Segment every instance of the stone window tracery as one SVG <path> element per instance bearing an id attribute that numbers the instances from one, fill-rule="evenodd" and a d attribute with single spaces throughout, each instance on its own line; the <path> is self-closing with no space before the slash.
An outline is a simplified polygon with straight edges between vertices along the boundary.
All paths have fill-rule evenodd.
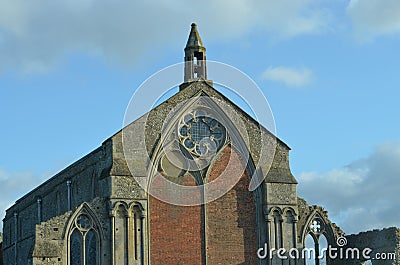
<path id="1" fill-rule="evenodd" d="M 323 230 L 323 224 L 320 219 L 315 219 L 310 225 L 310 229 L 313 233 L 318 234 L 322 232 Z"/>
<path id="2" fill-rule="evenodd" d="M 308 234 L 305 240 L 305 247 L 313 250 L 313 257 L 307 257 L 305 261 L 305 265 L 327 265 L 327 260 L 326 253 L 322 253 L 322 249 L 327 248 L 328 246 L 327 240 L 324 234 L 325 232 L 325 224 L 319 216 L 315 216 L 311 221 L 308 226 Z"/>
<path id="3" fill-rule="evenodd" d="M 72 233 L 70 233 L 69 242 L 69 265 L 94 265 L 99 264 L 99 236 L 98 232 L 95 228 L 93 220 L 89 215 L 85 213 L 81 213 L 75 219 L 73 228 L 71 229 Z"/>
<path id="4" fill-rule="evenodd" d="M 224 143 L 226 138 L 226 131 L 222 124 L 215 119 L 209 116 L 203 111 L 198 110 L 187 114 L 180 120 L 178 127 L 178 134 L 182 145 L 192 154 L 198 157 L 206 157 L 216 153 L 220 149 Z"/>

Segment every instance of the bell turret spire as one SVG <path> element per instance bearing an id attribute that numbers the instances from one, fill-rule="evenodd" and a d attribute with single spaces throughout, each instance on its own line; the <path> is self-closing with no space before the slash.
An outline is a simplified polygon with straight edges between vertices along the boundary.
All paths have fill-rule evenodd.
<path id="1" fill-rule="evenodd" d="M 197 30 L 197 25 L 194 23 L 192 23 L 191 26 L 191 30 L 187 44 L 185 50 L 189 48 L 203 48 L 205 49 L 203 45 L 202 41 L 199 34 Z"/>
<path id="2" fill-rule="evenodd" d="M 187 43 L 185 49 L 185 60 L 184 81 L 185 83 L 198 80 L 207 80 L 206 63 L 206 49 L 203 45 L 202 41 L 199 34 L 197 30 L 197 25 L 194 23 L 191 24 L 191 29 Z"/>

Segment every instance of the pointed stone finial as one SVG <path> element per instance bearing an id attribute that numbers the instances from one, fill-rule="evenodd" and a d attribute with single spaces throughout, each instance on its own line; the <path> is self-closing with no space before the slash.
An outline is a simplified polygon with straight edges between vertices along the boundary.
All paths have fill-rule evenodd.
<path id="1" fill-rule="evenodd" d="M 196 23 L 192 23 L 191 25 L 191 29 L 186 47 L 185 49 L 192 48 L 199 48 L 201 47 L 205 49 L 203 45 L 202 41 L 198 32 Z"/>

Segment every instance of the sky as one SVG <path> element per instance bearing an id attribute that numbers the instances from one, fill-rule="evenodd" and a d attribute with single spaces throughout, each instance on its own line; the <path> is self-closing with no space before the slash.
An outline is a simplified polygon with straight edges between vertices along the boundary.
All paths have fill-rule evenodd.
<path id="1" fill-rule="evenodd" d="M 0 137 L 2 141 L 0 156 L 0 214 L 20 197 L 70 164 L 99 146 L 122 127 L 125 110 L 134 92 L 149 76 L 170 65 L 181 62 L 191 23 L 196 21 L 203 43 L 207 49 L 207 59 L 226 63 L 239 69 L 255 81 L 269 102 L 275 119 L 277 136 L 291 147 L 290 162 L 292 172 L 299 182 L 297 193 L 311 204 L 317 204 L 327 208 L 331 219 L 347 233 L 400 225 L 400 125 L 399 121 L 400 73 L 400 2 L 395 0 L 205 0 L 200 2 L 179 0 L 141 1 L 101 1 L 87 0 L 54 2 L 49 0 L 25 1 L 0 1 Z"/>

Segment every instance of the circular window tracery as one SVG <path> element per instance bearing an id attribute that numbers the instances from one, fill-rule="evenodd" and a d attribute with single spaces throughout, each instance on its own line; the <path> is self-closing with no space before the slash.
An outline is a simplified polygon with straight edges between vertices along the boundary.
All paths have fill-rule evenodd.
<path id="1" fill-rule="evenodd" d="M 84 231 L 86 231 L 92 228 L 93 224 L 92 223 L 92 219 L 91 221 L 90 217 L 85 214 L 80 214 L 76 220 L 76 226 L 79 230 Z"/>
<path id="2" fill-rule="evenodd" d="M 206 115 L 203 111 L 198 111 L 185 115 L 179 124 L 178 133 L 181 143 L 188 151 L 196 156 L 201 157 L 206 157 L 216 153 L 222 146 L 224 144 L 226 136 L 226 131 L 222 124 L 215 119 Z"/>
<path id="3" fill-rule="evenodd" d="M 318 234 L 322 233 L 324 230 L 324 226 L 323 222 L 319 219 L 314 219 L 310 225 L 310 229 L 313 233 Z"/>

